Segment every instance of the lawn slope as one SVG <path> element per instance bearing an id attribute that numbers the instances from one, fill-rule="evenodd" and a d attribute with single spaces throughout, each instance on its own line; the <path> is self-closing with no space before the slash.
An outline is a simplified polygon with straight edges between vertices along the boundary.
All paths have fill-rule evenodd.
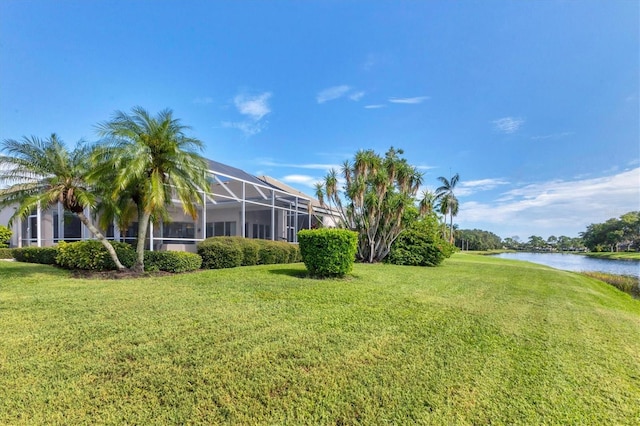
<path id="1" fill-rule="evenodd" d="M 604 283 L 580 275 L 526 263 L 458 253 L 438 268 L 401 267 L 389 265 L 358 265 L 348 280 L 313 280 L 305 278 L 303 265 L 271 265 L 202 272 L 167 277 L 108 281 L 70 278 L 64 271 L 40 265 L 0 262 L 0 424 L 102 423 L 155 424 L 179 423 L 290 424 L 637 424 L 640 420 L 640 302 Z"/>

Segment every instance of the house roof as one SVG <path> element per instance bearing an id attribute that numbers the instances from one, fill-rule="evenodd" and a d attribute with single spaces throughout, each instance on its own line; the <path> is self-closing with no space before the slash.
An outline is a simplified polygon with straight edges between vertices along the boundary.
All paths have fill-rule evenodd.
<path id="1" fill-rule="evenodd" d="M 261 185 L 264 185 L 265 182 L 262 181 L 255 176 L 248 173 L 240 169 L 221 163 L 211 160 L 207 160 L 208 166 L 211 171 L 220 173 L 238 179 Z"/>
<path id="2" fill-rule="evenodd" d="M 263 176 L 258 176 L 258 179 L 278 189 L 286 192 L 290 194 L 300 196 L 311 200 L 311 204 L 315 207 L 322 207 L 319 201 L 312 197 L 276 179 L 265 175 L 261 175 Z"/>

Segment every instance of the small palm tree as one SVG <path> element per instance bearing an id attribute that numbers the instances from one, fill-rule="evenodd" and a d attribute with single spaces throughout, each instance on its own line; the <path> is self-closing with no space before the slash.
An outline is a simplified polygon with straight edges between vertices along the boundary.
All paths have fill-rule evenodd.
<path id="1" fill-rule="evenodd" d="M 93 148 L 80 143 L 70 152 L 56 134 L 52 134 L 50 138 L 42 140 L 35 137 L 25 137 L 20 140 L 8 139 L 3 141 L 2 150 L 7 154 L 0 157 L 0 183 L 9 184 L 7 188 L 0 190 L 0 206 L 19 205 L 9 223 L 18 217 L 26 218 L 35 208 L 47 208 L 60 202 L 64 209 L 76 215 L 80 220 L 106 248 L 119 270 L 126 269 L 119 260 L 113 247 L 100 231 L 91 222 L 84 212 L 86 208 L 94 208 L 96 204 L 96 196 L 87 178 L 91 167 L 89 160 Z"/>
<path id="2" fill-rule="evenodd" d="M 450 243 L 453 243 L 453 217 L 457 215 L 459 210 L 459 203 L 457 197 L 455 197 L 454 190 L 459 180 L 459 174 L 457 173 L 449 180 L 441 175 L 438 179 L 442 185 L 436 189 L 436 198 L 439 202 L 440 208 L 440 212 L 444 215 L 446 224 L 446 216 L 450 215 Z"/>
<path id="3" fill-rule="evenodd" d="M 103 164 L 103 168 L 94 170 L 97 176 L 109 169 L 113 174 L 111 197 L 113 201 L 123 196 L 129 198 L 138 208 L 138 224 L 137 259 L 133 269 L 137 271 L 144 271 L 144 247 L 148 225 L 152 217 L 161 218 L 166 216 L 166 209 L 173 197 L 179 199 L 185 212 L 196 218 L 198 206 L 202 203 L 202 191 L 209 189 L 206 177 L 206 162 L 196 151 L 202 150 L 203 145 L 200 140 L 186 136 L 185 131 L 189 129 L 174 118 L 171 110 L 163 110 L 153 117 L 141 107 L 134 107 L 130 115 L 118 110 L 110 121 L 102 123 L 97 126 L 98 135 L 106 139 L 107 145 L 100 155 L 99 163 Z"/>

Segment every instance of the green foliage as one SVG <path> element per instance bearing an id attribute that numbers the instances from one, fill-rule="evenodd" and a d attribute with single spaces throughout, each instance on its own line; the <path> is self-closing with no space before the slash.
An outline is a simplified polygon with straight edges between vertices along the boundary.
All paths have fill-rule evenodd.
<path id="1" fill-rule="evenodd" d="M 145 251 L 145 255 L 144 262 L 146 271 L 163 271 L 176 273 L 187 272 L 197 270 L 202 266 L 202 259 L 198 254 L 186 252 L 174 251 Z"/>
<path id="2" fill-rule="evenodd" d="M 56 263 L 64 268 L 96 271 L 113 270 L 117 269 L 115 263 L 102 243 L 94 240 L 83 241 L 70 243 L 62 242 L 58 244 L 58 253 L 56 259 Z M 123 265 L 130 268 L 135 263 L 135 252 L 129 244 L 111 241 L 111 244 L 114 248 L 118 257 Z"/>
<path id="3" fill-rule="evenodd" d="M 447 256 L 445 247 L 450 245 L 444 241 L 440 241 L 438 245 L 426 234 L 417 230 L 410 229 L 404 232 L 397 238 L 393 245 L 390 253 L 385 262 L 400 265 L 427 266 L 438 266 Z"/>
<path id="4" fill-rule="evenodd" d="M 12 231 L 7 227 L 3 225 L 0 225 L 0 248 L 7 248 L 9 247 L 9 243 L 12 235 Z"/>
<path id="5" fill-rule="evenodd" d="M 491 232 L 477 229 L 470 230 L 468 229 L 464 229 L 455 231 L 456 243 L 457 246 L 464 250 L 468 250 L 481 251 L 501 249 L 503 247 L 502 240 L 499 236 Z"/>
<path id="6" fill-rule="evenodd" d="M 15 249 L 7 248 L 0 248 L 0 259 L 12 259 L 14 258 L 13 251 Z"/>
<path id="7" fill-rule="evenodd" d="M 13 256 L 17 261 L 24 262 L 52 265 L 56 264 L 56 257 L 58 253 L 58 247 L 25 247 L 21 248 L 13 248 Z"/>
<path id="8" fill-rule="evenodd" d="M 623 214 L 619 219 L 613 218 L 609 219 L 605 223 L 591 224 L 587 227 L 586 231 L 581 233 L 584 245 L 592 251 L 609 251 L 611 252 L 623 250 L 634 251 L 640 251 L 640 210 Z"/>
<path id="9" fill-rule="evenodd" d="M 335 277 L 343 276 L 352 271 L 357 249 L 358 241 L 358 233 L 343 229 L 317 229 L 315 230 L 302 230 L 298 232 L 298 238 L 302 259 L 307 269 L 311 275 L 319 277 Z"/>
<path id="10" fill-rule="evenodd" d="M 211 237 L 197 244 L 198 253 L 202 258 L 202 269 L 218 269 L 238 267 L 242 265 L 244 256 L 239 240 L 237 238 L 217 237 Z"/>
<path id="11" fill-rule="evenodd" d="M 405 211 L 414 206 L 416 194 L 422 182 L 422 174 L 402 157 L 403 150 L 391 147 L 383 157 L 372 150 L 361 150 L 356 153 L 353 163 L 346 161 L 342 169 L 342 177 L 345 183 L 343 193 L 338 189 L 339 181 L 338 172 L 332 169 L 325 178 L 325 182 L 316 186 L 316 194 L 323 206 L 326 198 L 329 208 L 341 216 L 340 221 L 343 228 L 355 230 L 358 234 L 357 256 L 359 260 L 371 263 L 383 260 L 387 255 L 394 240 L 405 227 Z"/>
<path id="12" fill-rule="evenodd" d="M 456 248 L 453 245 L 443 239 L 438 229 L 439 225 L 435 214 L 429 214 L 418 220 L 411 223 L 407 230 L 400 234 L 393 244 L 389 255 L 384 262 L 400 265 L 427 266 L 437 266 L 445 259 L 451 256 Z"/>
<path id="13" fill-rule="evenodd" d="M 291 243 L 266 240 L 248 239 L 240 237 L 211 237 L 198 244 L 198 252 L 203 260 L 202 269 L 216 269 L 263 264 L 276 264 L 300 262 L 299 248 Z"/>

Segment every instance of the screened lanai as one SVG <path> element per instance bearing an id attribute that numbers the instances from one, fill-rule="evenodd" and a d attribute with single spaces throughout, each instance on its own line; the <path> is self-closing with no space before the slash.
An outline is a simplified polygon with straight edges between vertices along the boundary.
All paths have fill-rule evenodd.
<path id="1" fill-rule="evenodd" d="M 298 230 L 317 226 L 318 222 L 331 216 L 316 200 L 272 178 L 266 177 L 259 178 L 239 169 L 214 161 L 208 161 L 209 190 L 204 195 L 204 200 L 195 219 L 185 214 L 179 201 L 175 199 L 169 209 L 170 220 L 149 225 L 147 248 L 151 250 L 180 250 L 195 251 L 197 242 L 213 236 L 238 236 L 296 243 Z M 89 239 L 93 237 L 75 215 L 65 212 L 59 205 L 45 210 L 37 210 L 25 220 L 15 221 L 13 246 L 49 246 L 61 241 L 73 241 Z M 137 235 L 137 223 L 133 222 L 126 230 L 113 225 L 104 231 L 109 239 L 134 243 Z"/>

